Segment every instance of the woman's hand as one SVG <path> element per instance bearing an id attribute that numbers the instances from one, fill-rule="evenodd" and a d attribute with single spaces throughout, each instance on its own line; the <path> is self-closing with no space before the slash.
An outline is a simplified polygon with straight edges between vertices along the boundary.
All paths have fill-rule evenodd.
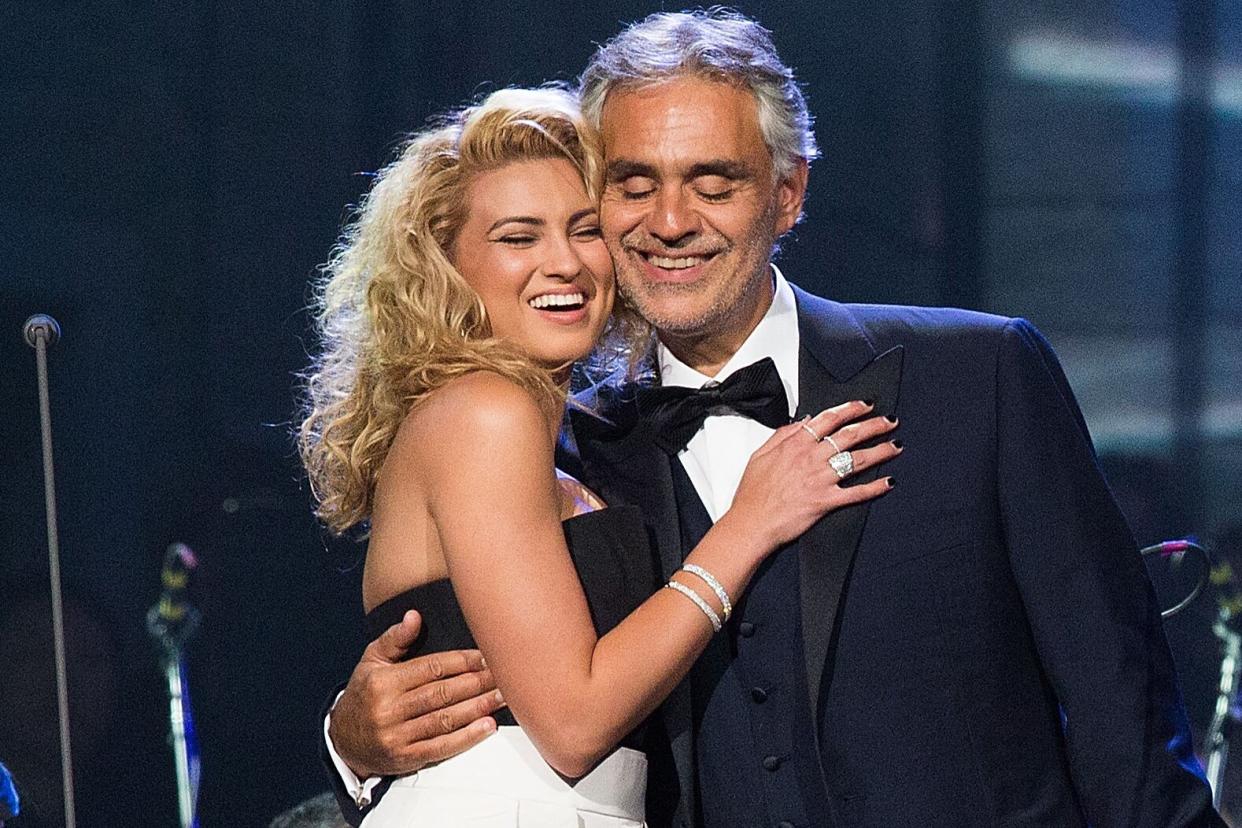
<path id="1" fill-rule="evenodd" d="M 873 405 L 855 400 L 827 410 L 812 418 L 792 423 L 777 430 L 752 456 L 748 463 L 733 502 L 725 517 L 734 530 L 759 539 L 765 555 L 800 536 L 824 515 L 839 508 L 878 497 L 892 488 L 893 479 L 886 477 L 869 483 L 846 487 L 842 485 L 848 477 L 897 456 L 902 450 L 899 441 L 884 441 L 872 447 L 854 450 L 860 445 L 893 431 L 897 426 L 896 420 L 881 416 L 859 419 L 872 411 Z M 840 452 L 850 452 L 853 468 L 841 476 L 828 460 Z"/>

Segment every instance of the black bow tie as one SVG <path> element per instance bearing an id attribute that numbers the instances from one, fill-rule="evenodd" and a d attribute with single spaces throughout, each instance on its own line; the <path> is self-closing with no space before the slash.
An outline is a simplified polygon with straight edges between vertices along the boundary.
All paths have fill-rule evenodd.
<path id="1" fill-rule="evenodd" d="M 681 387 L 655 387 L 644 389 L 639 399 L 640 412 L 653 427 L 656 442 L 670 454 L 676 454 L 685 447 L 709 415 L 729 411 L 749 417 L 771 428 L 777 428 L 790 422 L 787 397 L 772 358 L 764 358 L 733 373 L 721 383 L 697 389 Z"/>

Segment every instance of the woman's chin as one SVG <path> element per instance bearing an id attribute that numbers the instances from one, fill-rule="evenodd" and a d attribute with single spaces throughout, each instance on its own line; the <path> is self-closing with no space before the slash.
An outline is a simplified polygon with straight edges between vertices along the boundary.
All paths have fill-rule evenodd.
<path id="1" fill-rule="evenodd" d="M 587 357 L 592 348 L 562 351 L 554 354 L 550 353 L 542 353 L 533 355 L 533 360 L 536 364 L 552 373 L 555 377 L 559 377 L 563 374 L 566 379 L 574 364 Z"/>
<path id="2" fill-rule="evenodd" d="M 594 348 L 598 337 L 575 336 L 575 337 L 561 337 L 559 341 L 549 341 L 553 337 L 544 337 L 536 344 L 528 343 L 527 352 L 535 363 L 551 371 L 564 368 L 587 357 Z"/>

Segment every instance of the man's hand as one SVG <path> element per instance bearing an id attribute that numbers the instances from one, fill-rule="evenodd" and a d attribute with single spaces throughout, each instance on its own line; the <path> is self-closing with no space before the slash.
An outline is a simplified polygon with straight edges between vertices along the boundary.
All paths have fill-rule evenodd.
<path id="1" fill-rule="evenodd" d="M 462 650 L 433 653 L 402 662 L 401 657 L 414 643 L 422 626 L 418 612 L 411 611 L 367 646 L 330 716 L 329 735 L 338 754 L 359 778 L 414 773 L 429 763 L 455 756 L 492 734 L 497 726 L 490 714 L 503 706 L 503 700 L 478 650 Z"/>

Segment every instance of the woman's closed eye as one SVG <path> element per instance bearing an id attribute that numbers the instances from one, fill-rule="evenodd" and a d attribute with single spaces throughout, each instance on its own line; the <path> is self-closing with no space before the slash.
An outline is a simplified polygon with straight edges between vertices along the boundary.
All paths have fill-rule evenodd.
<path id="1" fill-rule="evenodd" d="M 529 233 L 507 233 L 494 240 L 500 243 L 517 247 L 522 247 L 534 244 L 538 240 L 536 235 Z"/>

